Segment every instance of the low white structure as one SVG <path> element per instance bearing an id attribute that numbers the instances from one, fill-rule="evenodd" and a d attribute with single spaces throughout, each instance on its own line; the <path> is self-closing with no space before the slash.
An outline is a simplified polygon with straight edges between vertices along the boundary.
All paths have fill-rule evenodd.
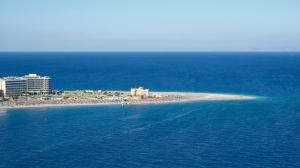
<path id="1" fill-rule="evenodd" d="M 150 96 L 150 92 L 149 89 L 145 89 L 142 87 L 138 87 L 140 88 L 131 88 L 131 92 L 130 90 L 131 96 L 136 97 L 140 97 L 145 98 Z"/>

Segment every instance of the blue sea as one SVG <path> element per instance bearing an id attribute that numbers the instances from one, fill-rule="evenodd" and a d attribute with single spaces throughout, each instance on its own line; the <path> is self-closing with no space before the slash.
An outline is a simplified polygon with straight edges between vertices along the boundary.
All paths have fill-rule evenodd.
<path id="1" fill-rule="evenodd" d="M 0 53 L 0 77 L 24 75 L 30 73 L 37 73 L 41 75 L 49 75 L 52 79 L 52 88 L 58 90 L 74 90 L 83 89 L 106 90 L 128 90 L 132 87 L 143 86 L 155 91 L 179 91 L 241 94 L 259 96 L 257 100 L 202 102 L 156 105 L 106 106 L 96 107 L 65 107 L 0 110 L 0 168 L 55 168 L 59 167 L 72 168 L 199 168 L 291 168 L 300 167 L 300 53 L 191 53 L 145 53 L 139 52 L 111 53 L 36 53 Z"/>

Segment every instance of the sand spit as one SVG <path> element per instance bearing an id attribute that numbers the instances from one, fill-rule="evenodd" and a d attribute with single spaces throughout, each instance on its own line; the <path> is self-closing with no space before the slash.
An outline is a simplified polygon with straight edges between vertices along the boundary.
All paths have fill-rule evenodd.
<path id="1" fill-rule="evenodd" d="M 252 96 L 239 95 L 223 94 L 197 93 L 185 92 L 153 92 L 151 93 L 157 96 L 155 98 L 137 99 L 129 99 L 125 101 L 115 100 L 109 99 L 111 100 L 95 99 L 79 99 L 57 100 L 36 100 L 14 101 L 8 101 L 0 102 L 0 109 L 24 108 L 33 108 L 54 107 L 58 107 L 79 106 L 92 106 L 115 105 L 126 105 L 149 104 L 158 104 L 179 103 L 183 102 L 206 101 L 218 101 L 241 100 L 249 100 L 256 99 L 256 97 Z M 127 94 L 129 92 L 121 92 Z"/>

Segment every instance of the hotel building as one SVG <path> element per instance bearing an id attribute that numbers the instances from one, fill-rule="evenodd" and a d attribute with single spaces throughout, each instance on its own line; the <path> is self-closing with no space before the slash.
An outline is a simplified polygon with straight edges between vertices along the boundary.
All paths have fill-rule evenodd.
<path id="1" fill-rule="evenodd" d="M 24 94 L 27 93 L 27 79 L 26 79 L 22 77 L 6 77 L 1 79 L 0 80 L 0 86 L 1 84 L 0 90 L 2 90 L 4 96 L 6 97 L 10 97 L 19 96 Z"/>
<path id="2" fill-rule="evenodd" d="M 50 84 L 50 80 L 52 80 L 48 77 L 42 77 L 35 74 L 30 74 L 23 77 L 10 77 L 0 78 L 0 92 L 2 92 L 4 97 L 14 97 L 23 95 L 28 93 L 32 94 L 37 93 L 48 93 L 51 91 Z"/>
<path id="3" fill-rule="evenodd" d="M 50 88 L 50 82 L 51 78 L 47 76 L 43 77 L 39 76 L 36 74 L 28 74 L 30 75 L 26 75 L 23 77 L 27 79 L 27 92 L 32 94 L 33 93 L 49 93 L 51 91 Z"/>

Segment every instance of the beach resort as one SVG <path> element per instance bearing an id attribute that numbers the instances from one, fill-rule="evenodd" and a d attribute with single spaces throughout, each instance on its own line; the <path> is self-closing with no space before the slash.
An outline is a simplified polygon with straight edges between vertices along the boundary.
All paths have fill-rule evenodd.
<path id="1" fill-rule="evenodd" d="M 0 108 L 21 108 L 44 107 L 67 106 L 88 106 L 111 105 L 120 105 L 143 104 L 151 104 L 174 103 L 198 101 L 213 101 L 236 100 L 247 100 L 254 99 L 256 98 L 253 96 L 235 95 L 223 94 L 197 93 L 185 92 L 150 92 L 150 90 L 142 87 L 132 88 L 128 91 L 115 91 L 93 90 L 80 90 L 72 91 L 52 90 L 51 85 L 51 78 L 47 76 L 40 76 L 36 74 L 31 74 L 20 77 L 8 77 L 0 78 Z"/>

